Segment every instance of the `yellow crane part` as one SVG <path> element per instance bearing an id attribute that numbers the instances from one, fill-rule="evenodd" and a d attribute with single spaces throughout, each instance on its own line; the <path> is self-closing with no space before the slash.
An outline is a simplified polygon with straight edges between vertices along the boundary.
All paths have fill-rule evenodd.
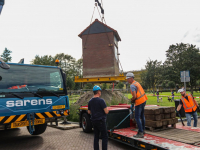
<path id="1" fill-rule="evenodd" d="M 112 83 L 113 82 L 126 81 L 126 76 L 125 78 L 124 74 L 120 74 L 119 76 L 115 76 L 101 77 L 96 77 L 84 78 L 80 78 L 77 76 L 75 76 L 75 81 L 74 79 L 75 83 L 86 82 L 94 82 L 98 83 L 101 82 L 105 82 L 110 83 L 108 82 Z"/>

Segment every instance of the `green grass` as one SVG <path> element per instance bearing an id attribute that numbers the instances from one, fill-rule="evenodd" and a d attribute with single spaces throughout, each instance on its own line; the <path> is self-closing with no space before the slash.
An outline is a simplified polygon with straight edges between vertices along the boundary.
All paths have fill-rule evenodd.
<path id="1" fill-rule="evenodd" d="M 160 92 L 159 98 L 161 98 L 162 96 L 162 102 L 159 102 L 158 104 L 157 100 L 157 96 L 153 96 L 153 94 L 149 94 L 147 93 L 148 100 L 146 101 L 146 105 L 153 105 L 168 106 L 175 106 L 175 103 L 173 102 L 169 102 L 167 98 L 168 97 L 164 97 L 165 96 L 169 96 L 171 99 L 171 92 L 162 92 L 161 94 Z M 194 97 L 199 97 L 200 95 L 200 93 L 194 92 Z M 132 98 L 132 95 L 130 94 L 123 94 L 130 99 Z M 174 92 L 175 96 L 181 96 L 180 93 L 175 93 Z M 196 99 L 198 103 L 200 103 L 200 99 Z M 174 99 L 177 100 L 175 99 L 180 99 L 180 97 L 176 97 Z"/>
<path id="2" fill-rule="evenodd" d="M 72 95 L 67 97 L 69 97 L 69 103 L 70 105 L 74 103 L 79 99 L 80 95 Z"/>
<path id="3" fill-rule="evenodd" d="M 171 96 L 171 92 L 161 92 L 163 93 L 159 92 L 160 97 L 162 95 L 167 96 Z M 194 97 L 199 97 L 200 95 L 200 93 L 198 92 L 193 92 Z M 181 96 L 180 93 L 178 93 L 174 92 L 174 95 L 177 96 Z M 154 95 L 151 93 L 145 93 L 148 95 Z M 187 93 L 189 93 L 188 90 Z M 155 92 L 155 94 L 156 94 L 156 93 Z"/>

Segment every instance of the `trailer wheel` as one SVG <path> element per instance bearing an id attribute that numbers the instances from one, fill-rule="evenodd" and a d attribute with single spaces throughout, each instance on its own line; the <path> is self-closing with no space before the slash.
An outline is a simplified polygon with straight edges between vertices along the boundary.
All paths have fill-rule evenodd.
<path id="1" fill-rule="evenodd" d="M 32 135 L 38 135 L 44 133 L 47 127 L 47 123 L 43 124 L 33 126 L 35 127 L 35 132 L 34 130 Z M 30 126 L 27 126 L 27 128 L 30 134 L 29 127 Z"/>
<path id="2" fill-rule="evenodd" d="M 92 124 L 88 114 L 86 113 L 85 112 L 82 116 L 82 128 L 85 133 L 93 132 L 92 131 Z"/>

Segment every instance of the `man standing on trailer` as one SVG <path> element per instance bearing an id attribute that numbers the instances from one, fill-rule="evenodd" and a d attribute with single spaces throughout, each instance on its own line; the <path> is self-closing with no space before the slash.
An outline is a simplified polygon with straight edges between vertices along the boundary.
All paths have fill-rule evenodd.
<path id="1" fill-rule="evenodd" d="M 194 119 L 194 123 L 193 126 L 196 127 L 197 127 L 197 123 L 198 119 L 197 114 L 197 107 L 199 107 L 198 104 L 191 94 L 186 94 L 185 90 L 182 88 L 183 89 L 179 89 L 178 92 L 180 92 L 182 96 L 180 100 L 180 103 L 177 108 L 177 111 L 179 111 L 183 105 L 183 109 L 184 108 L 187 120 L 187 126 L 191 126 L 191 117 L 192 115 Z"/>
<path id="2" fill-rule="evenodd" d="M 91 118 L 94 129 L 94 150 L 99 150 L 99 135 L 101 132 L 102 142 L 102 150 L 107 150 L 108 134 L 107 135 L 106 118 L 106 114 L 110 113 L 109 112 L 105 102 L 103 99 L 99 98 L 101 95 L 101 88 L 97 85 L 93 87 L 93 91 L 94 95 L 92 99 L 89 101 L 88 106 L 88 114 L 91 114 Z"/>
<path id="3" fill-rule="evenodd" d="M 142 138 L 144 137 L 145 123 L 144 108 L 146 104 L 146 100 L 148 99 L 142 87 L 139 82 L 135 81 L 134 78 L 134 74 L 132 73 L 127 73 L 126 77 L 127 81 L 127 82 L 131 84 L 130 86 L 131 94 L 132 94 L 131 103 L 135 103 L 135 119 L 139 130 L 138 131 L 137 135 L 134 135 L 135 138 Z M 140 119 L 141 117 L 141 121 Z"/>

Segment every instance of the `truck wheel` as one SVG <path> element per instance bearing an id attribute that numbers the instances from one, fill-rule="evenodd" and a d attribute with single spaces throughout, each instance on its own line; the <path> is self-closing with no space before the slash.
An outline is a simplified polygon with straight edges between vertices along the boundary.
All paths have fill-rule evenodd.
<path id="1" fill-rule="evenodd" d="M 82 116 L 82 128 L 85 133 L 93 132 L 92 131 L 92 124 L 88 114 L 86 113 L 85 112 Z"/>
<path id="2" fill-rule="evenodd" d="M 47 123 L 43 124 L 33 126 L 35 127 L 35 132 L 34 130 L 32 135 L 38 135 L 44 133 L 47 127 Z M 27 126 L 27 128 L 30 134 L 29 127 L 30 126 Z"/>

